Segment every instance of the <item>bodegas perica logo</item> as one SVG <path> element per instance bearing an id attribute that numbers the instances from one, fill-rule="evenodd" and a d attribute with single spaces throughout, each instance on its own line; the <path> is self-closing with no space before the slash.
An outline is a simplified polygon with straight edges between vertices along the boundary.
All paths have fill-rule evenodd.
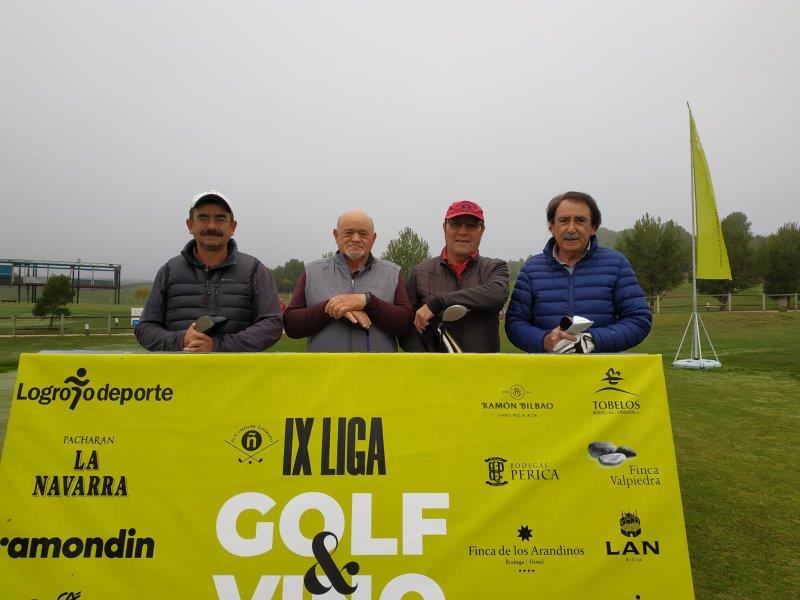
<path id="1" fill-rule="evenodd" d="M 140 404 L 144 402 L 170 402 L 174 396 L 174 391 L 172 387 L 158 383 L 152 386 L 113 386 L 108 382 L 93 384 L 86 369 L 81 367 L 76 370 L 74 375 L 68 375 L 61 383 L 42 386 L 29 386 L 23 381 L 19 381 L 13 400 L 33 401 L 40 405 L 61 404 L 74 411 L 81 402 L 93 401 L 124 406 L 128 403 Z"/>
<path id="2" fill-rule="evenodd" d="M 494 487 L 506 486 L 509 482 L 519 481 L 542 482 L 554 482 L 560 479 L 557 468 L 545 460 L 534 459 L 530 460 L 511 460 L 498 456 L 491 456 L 483 460 L 486 466 L 487 472 L 485 484 Z"/>

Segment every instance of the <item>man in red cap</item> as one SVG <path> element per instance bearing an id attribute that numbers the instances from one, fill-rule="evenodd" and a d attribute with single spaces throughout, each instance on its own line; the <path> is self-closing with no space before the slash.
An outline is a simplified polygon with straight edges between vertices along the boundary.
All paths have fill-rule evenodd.
<path id="1" fill-rule="evenodd" d="M 464 352 L 500 352 L 499 313 L 507 300 L 509 279 L 506 261 L 479 256 L 479 246 L 485 227 L 483 211 L 479 205 L 469 200 L 463 200 L 452 203 L 446 213 L 443 225 L 445 246 L 440 255 L 416 265 L 411 271 L 407 285 L 408 295 L 415 313 L 414 330 L 400 342 L 406 352 L 440 352 L 440 345 L 434 334 L 442 313 L 447 307 L 458 304 L 466 306 L 470 311 L 463 318 L 448 324 L 448 330 Z"/>

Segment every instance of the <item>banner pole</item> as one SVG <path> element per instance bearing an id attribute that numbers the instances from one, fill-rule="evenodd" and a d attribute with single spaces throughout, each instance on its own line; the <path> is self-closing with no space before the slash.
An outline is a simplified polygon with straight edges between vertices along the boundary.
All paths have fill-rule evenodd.
<path id="1" fill-rule="evenodd" d="M 691 126 L 692 115 L 689 103 L 687 101 L 687 106 L 690 116 L 690 151 L 691 173 L 691 197 L 692 219 L 692 284 L 692 315 L 693 325 L 692 329 L 693 333 L 692 342 L 692 358 L 696 359 L 700 359 L 700 344 L 699 327 L 697 321 L 697 295 L 696 274 L 697 270 L 696 263 L 696 237 L 697 233 L 696 218 L 696 200 L 695 177 L 695 168 Z"/>

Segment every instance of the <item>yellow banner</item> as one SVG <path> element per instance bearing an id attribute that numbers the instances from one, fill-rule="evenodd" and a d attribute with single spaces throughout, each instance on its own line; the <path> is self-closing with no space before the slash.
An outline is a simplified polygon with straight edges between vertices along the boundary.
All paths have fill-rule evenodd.
<path id="1" fill-rule="evenodd" d="M 50 355 L 22 355 L 0 470 L 0 577 L 3 599 L 198 598 L 297 600 L 311 598 L 369 600 L 508 599 L 681 600 L 694 598 L 661 358 L 643 355 L 539 356 L 511 355 L 371 355 L 271 354 L 249 355 Z"/>
<path id="2" fill-rule="evenodd" d="M 698 279 L 731 279 L 731 272 L 726 248 L 717 209 L 715 197 L 709 169 L 705 154 L 690 109 L 690 133 L 693 162 L 696 226 L 696 275 Z"/>

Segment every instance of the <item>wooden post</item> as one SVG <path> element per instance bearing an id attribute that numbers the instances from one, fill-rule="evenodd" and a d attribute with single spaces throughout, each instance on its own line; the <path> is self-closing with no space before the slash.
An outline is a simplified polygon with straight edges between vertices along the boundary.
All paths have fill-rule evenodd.
<path id="1" fill-rule="evenodd" d="M 727 308 L 728 312 L 732 312 L 732 293 L 729 292 L 727 295 Z"/>
<path id="2" fill-rule="evenodd" d="M 660 314 L 660 295 L 657 295 L 656 298 L 656 314 Z"/>
<path id="3" fill-rule="evenodd" d="M 64 323 L 65 321 L 64 314 L 61 314 L 60 317 L 60 336 L 63 336 L 64 334 Z"/>
<path id="4" fill-rule="evenodd" d="M 766 295 L 762 293 L 762 312 L 765 312 L 766 310 Z"/>

